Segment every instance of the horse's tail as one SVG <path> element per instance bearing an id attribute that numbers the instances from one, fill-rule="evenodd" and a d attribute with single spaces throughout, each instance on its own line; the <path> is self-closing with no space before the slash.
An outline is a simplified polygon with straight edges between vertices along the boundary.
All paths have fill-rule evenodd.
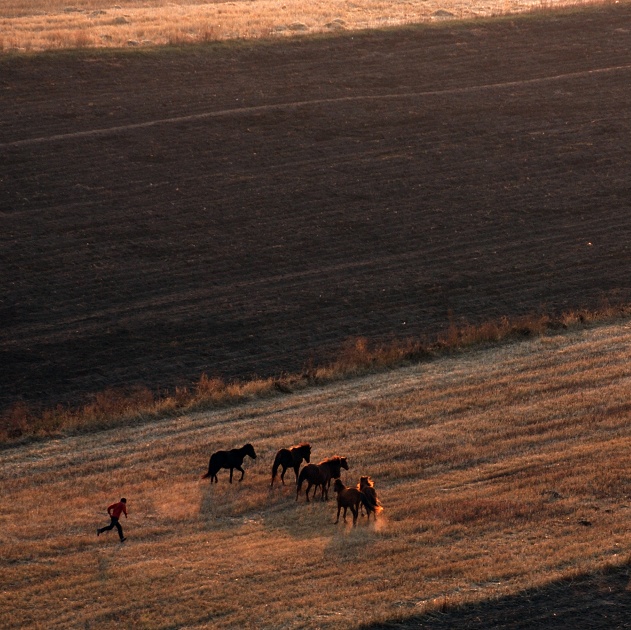
<path id="1" fill-rule="evenodd" d="M 377 495 L 368 494 L 362 491 L 360 493 L 360 498 L 362 503 L 368 512 L 373 511 L 376 513 L 380 513 L 383 509 L 380 502 L 376 496 Z"/>
<path id="2" fill-rule="evenodd" d="M 205 479 L 212 476 L 213 473 L 212 472 L 211 465 L 212 467 L 212 455 L 209 461 L 209 463 L 208 472 L 202 476 L 202 479 Z"/>
<path id="3" fill-rule="evenodd" d="M 375 513 L 379 513 L 384 510 L 383 509 L 382 505 L 377 496 L 375 492 L 373 492 L 372 495 L 372 499 L 374 503 L 375 507 Z"/>
<path id="4" fill-rule="evenodd" d="M 298 496 L 301 490 L 302 486 L 303 483 L 306 477 L 305 471 L 307 467 L 303 467 L 301 470 L 297 479 L 296 485 L 297 489 L 296 500 L 298 500 Z"/>
<path id="5" fill-rule="evenodd" d="M 303 467 L 300 471 L 297 481 L 297 491 L 299 492 L 306 477 L 305 471 L 307 467 Z"/>
<path id="6" fill-rule="evenodd" d="M 276 478 L 277 472 L 281 462 L 281 454 L 282 453 L 278 452 L 273 463 L 272 469 L 271 486 L 273 486 L 275 478 Z"/>

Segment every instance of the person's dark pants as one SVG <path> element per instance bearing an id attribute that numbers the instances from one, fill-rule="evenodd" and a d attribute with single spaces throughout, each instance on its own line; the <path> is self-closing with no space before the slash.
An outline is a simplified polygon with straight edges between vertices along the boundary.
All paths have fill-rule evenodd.
<path id="1" fill-rule="evenodd" d="M 124 538 L 123 531 L 118 518 L 112 516 L 110 525 L 99 529 L 99 533 L 103 533 L 103 532 L 111 530 L 116 526 L 118 533 L 121 540 Z"/>

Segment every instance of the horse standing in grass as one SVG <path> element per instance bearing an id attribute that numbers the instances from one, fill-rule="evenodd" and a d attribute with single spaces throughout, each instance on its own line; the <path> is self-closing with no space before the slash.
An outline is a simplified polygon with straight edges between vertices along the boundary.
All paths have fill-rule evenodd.
<path id="1" fill-rule="evenodd" d="M 208 472 L 201 478 L 206 478 L 210 477 L 212 483 L 218 483 L 217 473 L 221 468 L 230 469 L 230 483 L 232 483 L 233 475 L 233 470 L 236 469 L 242 473 L 239 481 L 242 481 L 244 476 L 244 470 L 242 467 L 243 462 L 246 455 L 253 459 L 257 458 L 254 448 L 251 443 L 243 446 L 243 447 L 226 451 L 222 450 L 213 453 L 210 458 Z"/>
<path id="2" fill-rule="evenodd" d="M 366 511 L 369 521 L 370 513 L 372 512 L 374 516 L 374 520 L 376 520 L 376 514 L 383 509 L 379 500 L 371 478 L 367 476 L 362 476 L 358 485 L 357 488 L 364 496 L 366 500 L 360 505 L 360 512 L 362 507 L 366 507 Z"/>
<path id="3" fill-rule="evenodd" d="M 285 485 L 284 478 L 286 472 L 288 468 L 293 468 L 297 482 L 298 479 L 300 466 L 303 460 L 308 464 L 310 462 L 311 450 L 311 445 L 308 443 L 302 443 L 289 449 L 285 448 L 281 449 L 277 452 L 273 465 L 272 470 L 271 486 L 273 486 L 277 473 L 279 467 L 282 467 L 280 478 L 283 485 Z"/>
<path id="4" fill-rule="evenodd" d="M 343 519 L 346 523 L 347 508 L 351 510 L 353 517 L 353 526 L 356 525 L 358 515 L 359 507 L 363 501 L 364 505 L 367 500 L 364 494 L 357 488 L 346 487 L 340 479 L 336 479 L 334 483 L 334 491 L 337 495 L 337 516 L 335 524 L 339 523 L 339 518 L 342 508 L 344 508 Z"/>
<path id="5" fill-rule="evenodd" d="M 328 500 L 328 491 L 332 478 L 339 478 L 341 474 L 341 469 L 349 470 L 349 466 L 346 457 L 335 456 L 322 461 L 317 464 L 309 464 L 303 467 L 298 478 L 296 500 L 297 501 L 304 481 L 307 481 L 306 497 L 306 501 L 309 502 L 309 491 L 313 485 L 315 486 L 313 494 L 314 498 L 318 486 L 321 488 L 322 496 L 322 500 Z"/>

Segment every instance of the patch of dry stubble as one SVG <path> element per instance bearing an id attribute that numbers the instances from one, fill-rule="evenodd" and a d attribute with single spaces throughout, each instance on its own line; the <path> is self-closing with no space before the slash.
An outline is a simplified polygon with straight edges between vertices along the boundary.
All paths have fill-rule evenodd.
<path id="1" fill-rule="evenodd" d="M 4 616 L 23 626 L 50 623 L 49 610 L 58 611 L 50 626 L 114 627 L 122 615 L 137 628 L 215 624 L 225 627 L 336 627 L 357 624 L 515 592 L 564 576 L 623 562 L 631 548 L 627 524 L 631 478 L 626 473 L 631 436 L 628 397 L 631 374 L 628 359 L 631 325 L 624 323 L 444 358 L 432 363 L 223 410 L 6 450 L 0 469 L 6 508 L 0 516 L 1 568 L 5 589 L 0 596 Z M 276 449 L 309 439 L 315 461 L 337 453 L 348 456 L 351 468 L 342 478 L 350 486 L 364 473 L 373 477 L 385 508 L 377 523 L 333 526 L 335 503 L 296 501 L 291 471 L 285 487 L 269 488 L 271 465 Z M 220 472 L 217 486 L 200 480 L 211 451 L 249 442 L 256 445 L 257 461 L 247 460 L 244 483 L 227 484 L 227 471 Z M 122 523 L 130 540 L 121 546 L 113 533 L 96 539 L 95 528 L 106 523 L 105 505 L 125 494 L 131 517 Z M 374 606 L 360 604 L 368 597 Z"/>
<path id="2" fill-rule="evenodd" d="M 181 44 L 234 39 L 255 39 L 293 36 L 302 34 L 376 28 L 406 24 L 493 16 L 579 4 L 594 4 L 572 0 L 478 0 L 474 2 L 455 0 L 432 0 L 392 3 L 381 0 L 356 0 L 350 3 L 339 0 L 325 0 L 306 3 L 301 0 L 260 0 L 228 2 L 177 1 L 152 0 L 144 3 L 130 2 L 105 3 L 92 0 L 78 0 L 72 3 L 56 0 L 9 0 L 0 7 L 0 51 L 37 51 L 62 48 L 125 47 Z"/>

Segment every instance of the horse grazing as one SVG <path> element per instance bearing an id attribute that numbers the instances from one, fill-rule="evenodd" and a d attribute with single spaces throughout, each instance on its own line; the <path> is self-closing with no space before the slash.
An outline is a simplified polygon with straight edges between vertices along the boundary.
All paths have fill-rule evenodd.
<path id="1" fill-rule="evenodd" d="M 357 488 L 361 493 L 365 499 L 360 506 L 360 512 L 362 507 L 366 507 L 366 512 L 369 520 L 371 511 L 373 514 L 376 521 L 376 514 L 382 511 L 383 509 L 379 500 L 371 478 L 367 476 L 362 476 L 358 485 Z"/>
<path id="2" fill-rule="evenodd" d="M 322 500 L 328 500 L 328 491 L 332 478 L 339 478 L 341 474 L 341 469 L 349 470 L 349 466 L 346 457 L 335 456 L 324 460 L 317 464 L 309 464 L 303 467 L 298 477 L 296 499 L 297 501 L 304 481 L 307 481 L 308 485 L 306 491 L 306 501 L 309 502 L 309 491 L 313 485 L 315 486 L 313 494 L 314 499 L 317 488 L 321 487 Z"/>
<path id="3" fill-rule="evenodd" d="M 336 479 L 334 483 L 334 491 L 337 495 L 337 517 L 335 523 L 336 525 L 339 521 L 340 512 L 342 508 L 344 509 L 343 520 L 346 522 L 347 509 L 350 509 L 353 515 L 353 526 L 356 525 L 358 515 L 359 507 L 362 502 L 366 502 L 366 496 L 357 488 L 346 487 L 340 479 Z"/>
<path id="4" fill-rule="evenodd" d="M 243 461 L 246 455 L 250 456 L 253 460 L 257 457 L 252 444 L 245 444 L 243 447 L 226 451 L 221 450 L 212 454 L 210 458 L 208 472 L 201 478 L 206 478 L 210 477 L 211 483 L 218 482 L 217 473 L 222 468 L 230 469 L 230 483 L 232 483 L 233 475 L 233 470 L 236 469 L 242 473 L 239 481 L 242 481 L 244 474 L 244 470 L 242 467 Z"/>
<path id="5" fill-rule="evenodd" d="M 277 473 L 279 467 L 282 467 L 280 478 L 284 486 L 284 477 L 288 468 L 292 467 L 295 473 L 296 481 L 298 480 L 300 464 L 304 460 L 307 464 L 310 462 L 311 450 L 311 445 L 308 443 L 304 443 L 290 448 L 280 449 L 277 453 L 273 464 L 272 471 L 271 486 L 273 486 Z"/>

